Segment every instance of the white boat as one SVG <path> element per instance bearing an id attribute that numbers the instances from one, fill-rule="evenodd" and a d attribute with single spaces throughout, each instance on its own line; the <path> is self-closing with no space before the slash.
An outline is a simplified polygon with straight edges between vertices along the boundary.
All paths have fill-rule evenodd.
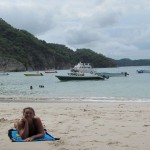
<path id="1" fill-rule="evenodd" d="M 46 70 L 45 73 L 57 73 L 57 70 L 51 69 L 50 70 Z"/>
<path id="2" fill-rule="evenodd" d="M 38 70 L 37 72 L 30 72 L 23 74 L 26 76 L 43 76 L 43 74 L 41 72 L 40 74 Z"/>
<path id="3" fill-rule="evenodd" d="M 102 76 L 106 78 L 113 77 L 124 77 L 125 75 L 125 77 L 129 75 L 127 72 L 115 73 L 109 73 L 105 72 L 102 72 L 98 73 L 95 74 Z"/>
<path id="4" fill-rule="evenodd" d="M 138 73 L 150 73 L 150 70 L 137 70 Z"/>
<path id="5" fill-rule="evenodd" d="M 93 75 L 89 73 L 77 72 L 71 72 L 73 73 L 69 73 L 66 75 L 56 75 L 57 78 L 62 81 L 77 80 L 104 80 L 105 78 L 101 76 L 95 75 L 93 73 Z"/>
<path id="6" fill-rule="evenodd" d="M 10 74 L 6 72 L 0 72 L 0 76 L 6 76 Z"/>
<path id="7" fill-rule="evenodd" d="M 108 79 L 110 77 L 117 77 L 130 75 L 126 72 L 116 73 L 99 72 L 98 72 L 92 68 L 91 64 L 89 63 L 80 63 L 82 62 L 78 63 L 78 64 L 74 66 L 75 67 L 70 70 L 73 72 L 78 72 L 89 73 L 95 75 L 95 74 L 99 76 L 101 76 Z"/>
<path id="8" fill-rule="evenodd" d="M 73 72 L 77 72 L 90 73 L 95 73 L 95 71 L 92 67 L 90 63 L 83 63 L 79 62 L 78 64 L 74 66 L 71 70 Z"/>

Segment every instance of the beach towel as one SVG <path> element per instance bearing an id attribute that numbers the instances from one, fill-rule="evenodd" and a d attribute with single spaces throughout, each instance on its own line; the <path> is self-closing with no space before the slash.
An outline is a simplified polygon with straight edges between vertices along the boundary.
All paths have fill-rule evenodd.
<path id="1" fill-rule="evenodd" d="M 15 129 L 12 129 L 8 130 L 8 135 L 12 142 L 24 142 L 24 140 L 19 136 L 18 132 L 19 131 Z M 46 129 L 45 132 L 45 133 L 44 137 L 35 139 L 32 141 L 53 141 L 58 140 L 61 138 L 56 138 L 47 133 Z"/>

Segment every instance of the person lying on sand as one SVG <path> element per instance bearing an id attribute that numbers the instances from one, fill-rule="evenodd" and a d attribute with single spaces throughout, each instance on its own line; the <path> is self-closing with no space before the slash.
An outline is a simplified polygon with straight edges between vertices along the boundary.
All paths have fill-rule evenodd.
<path id="1" fill-rule="evenodd" d="M 44 136 L 44 129 L 40 118 L 36 116 L 35 117 L 35 112 L 33 108 L 29 107 L 27 107 L 23 109 L 23 118 L 15 123 L 14 125 L 17 130 L 18 130 L 19 134 L 22 138 L 23 139 L 26 141 L 31 141 L 37 138 L 40 138 Z"/>

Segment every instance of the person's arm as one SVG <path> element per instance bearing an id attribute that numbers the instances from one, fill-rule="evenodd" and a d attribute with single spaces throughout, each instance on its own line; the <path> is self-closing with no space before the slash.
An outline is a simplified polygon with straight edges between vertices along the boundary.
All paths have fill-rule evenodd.
<path id="1" fill-rule="evenodd" d="M 26 139 L 29 135 L 29 127 L 27 119 L 23 118 L 22 120 L 17 123 L 17 127 L 19 134 L 22 138 L 22 139 Z"/>
<path id="2" fill-rule="evenodd" d="M 35 118 L 35 122 L 34 122 L 36 126 L 37 130 L 37 134 L 30 137 L 24 140 L 27 141 L 31 141 L 37 138 L 42 138 L 44 135 L 44 129 L 41 121 L 39 117 L 35 117 L 34 120 Z"/>

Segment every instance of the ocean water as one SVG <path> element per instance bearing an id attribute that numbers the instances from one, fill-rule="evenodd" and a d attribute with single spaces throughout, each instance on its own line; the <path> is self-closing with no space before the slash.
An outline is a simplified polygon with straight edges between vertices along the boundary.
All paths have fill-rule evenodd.
<path id="1" fill-rule="evenodd" d="M 65 100 L 70 101 L 85 101 L 116 102 L 120 101 L 135 102 L 150 102 L 150 73 L 137 74 L 136 70 L 145 69 L 149 69 L 150 71 L 150 66 L 138 66 L 136 67 L 128 67 L 106 68 L 95 68 L 99 72 L 128 72 L 130 76 L 124 77 L 111 77 L 103 81 L 99 80 L 91 81 L 67 81 L 63 82 L 59 80 L 55 77 L 56 73 L 45 73 L 42 71 L 40 72 L 44 74 L 44 76 L 30 77 L 24 76 L 24 72 L 10 72 L 10 75 L 6 76 L 0 76 L 0 98 L 7 97 L 15 97 L 44 98 L 48 100 L 65 101 Z M 69 70 L 58 70 L 57 74 L 65 74 L 71 71 Z M 40 89 L 39 85 L 43 85 L 45 87 Z M 31 85 L 34 89 L 29 89 Z"/>

